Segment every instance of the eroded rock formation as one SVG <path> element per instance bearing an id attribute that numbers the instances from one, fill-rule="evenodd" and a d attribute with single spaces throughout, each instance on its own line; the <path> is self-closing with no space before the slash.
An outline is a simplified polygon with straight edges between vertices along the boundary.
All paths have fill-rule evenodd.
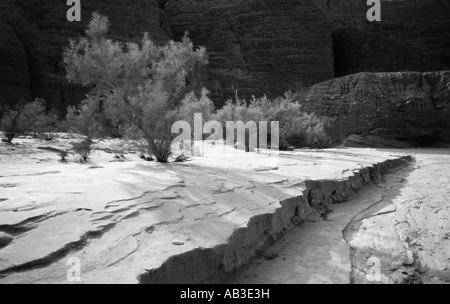
<path id="1" fill-rule="evenodd" d="M 334 117 L 346 135 L 355 134 L 359 135 L 376 134 L 394 139 L 414 141 L 420 144 L 432 144 L 438 141 L 450 142 L 449 124 L 450 106 L 450 71 L 421 73 L 415 72 L 380 73 L 360 73 L 338 78 L 313 86 L 303 101 L 305 110 L 330 117 Z"/>

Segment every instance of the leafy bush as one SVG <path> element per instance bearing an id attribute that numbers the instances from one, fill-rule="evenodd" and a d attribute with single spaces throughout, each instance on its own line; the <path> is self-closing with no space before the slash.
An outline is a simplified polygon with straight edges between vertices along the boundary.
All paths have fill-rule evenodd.
<path id="1" fill-rule="evenodd" d="M 210 92 L 205 88 L 203 88 L 199 99 L 193 92 L 188 93 L 182 100 L 178 109 L 176 113 L 177 119 L 187 121 L 190 125 L 194 125 L 194 115 L 200 113 L 202 114 L 203 121 L 208 121 L 212 119 L 214 110 L 214 104 L 208 96 Z"/>
<path id="2" fill-rule="evenodd" d="M 326 127 L 330 121 L 326 118 L 320 118 L 312 114 L 308 114 L 302 111 L 299 103 L 295 101 L 296 96 L 291 93 L 286 93 L 285 96 L 271 100 L 265 96 L 259 99 L 254 97 L 249 103 L 246 101 L 238 98 L 234 101 L 229 100 L 224 107 L 217 112 L 215 118 L 223 124 L 227 121 L 244 121 L 242 122 L 254 121 L 258 123 L 260 121 L 267 121 L 270 127 L 270 122 L 274 121 L 278 121 L 280 125 L 279 135 L 280 141 L 280 149 L 286 149 L 307 147 L 312 148 L 322 148 L 330 146 L 332 141 L 326 131 Z M 269 137 L 271 136 L 269 126 Z"/>
<path id="3" fill-rule="evenodd" d="M 33 101 L 24 105 L 23 113 L 24 119 L 26 123 L 26 131 L 34 133 L 35 137 L 39 136 L 44 137 L 44 133 L 47 140 L 53 139 L 52 131 L 55 130 L 58 123 L 58 114 L 54 111 L 46 112 L 46 102 L 42 99 L 38 98 Z"/>
<path id="4" fill-rule="evenodd" d="M 143 136 L 142 132 L 134 125 L 122 117 L 122 113 L 120 113 L 120 108 L 117 108 L 112 102 L 103 101 L 101 104 L 101 117 L 100 121 L 102 126 L 102 133 L 105 137 L 133 139 L 137 140 L 142 138 Z"/>
<path id="5" fill-rule="evenodd" d="M 202 120 L 204 124 L 214 118 L 214 105 L 209 96 L 209 91 L 204 88 L 201 93 L 199 98 L 192 92 L 186 95 L 181 102 L 179 107 L 174 115 L 175 115 L 177 121 L 184 121 L 188 122 L 193 131 L 194 125 L 194 120 L 195 114 L 202 114 Z M 204 134 L 204 140 L 208 135 L 209 134 Z"/>
<path id="6" fill-rule="evenodd" d="M 170 41 L 166 46 L 158 46 L 150 40 L 149 36 L 145 34 L 140 44 L 132 43 L 123 44 L 106 38 L 109 23 L 108 18 L 95 13 L 87 29 L 87 36 L 71 42 L 64 55 L 64 62 L 67 72 L 67 77 L 70 82 L 92 87 L 91 96 L 102 96 L 106 104 L 105 108 L 109 118 L 118 117 L 140 131 L 148 143 L 149 152 L 155 155 L 158 161 L 165 162 L 171 153 L 171 143 L 173 139 L 171 132 L 171 126 L 176 116 L 172 114 L 179 106 L 184 95 L 191 89 L 187 80 L 195 87 L 198 71 L 208 61 L 204 48 L 195 49 L 191 41 L 185 36 L 181 42 Z M 90 130 L 84 130 L 85 135 Z M 94 117 L 89 113 L 88 117 Z"/>
<path id="7" fill-rule="evenodd" d="M 66 162 L 66 159 L 68 155 L 68 152 L 66 151 L 60 150 L 62 151 L 58 151 L 57 154 L 59 155 L 61 163 L 62 162 Z"/>
<path id="8" fill-rule="evenodd" d="M 16 106 L 16 107 L 4 110 L 3 116 L 0 121 L 0 129 L 4 131 L 4 135 L 8 143 L 11 144 L 13 139 L 17 136 L 24 132 L 26 128 L 26 124 L 23 115 L 23 110 L 20 106 Z"/>
<path id="9" fill-rule="evenodd" d="M 80 134 L 86 136 L 89 140 L 99 135 L 101 127 L 100 121 L 99 104 L 99 100 L 92 98 L 86 98 L 78 107 L 70 106 L 67 108 L 67 112 L 66 119 L 69 131 L 75 133 Z"/>
<path id="10" fill-rule="evenodd" d="M 283 121 L 280 131 L 281 147 L 286 149 L 291 147 L 296 148 L 306 147 L 313 148 L 323 148 L 330 147 L 331 141 L 325 130 L 325 125 L 327 122 L 323 119 L 317 117 L 313 114 L 299 113 L 299 117 L 296 117 L 289 121 Z"/>
<path id="11" fill-rule="evenodd" d="M 95 138 L 105 138 L 105 137 L 137 139 L 142 137 L 142 133 L 135 127 L 122 118 L 120 111 L 113 103 L 107 103 L 103 97 L 89 96 L 78 106 L 68 106 L 67 111 L 66 120 L 68 131 L 86 136 L 90 139 Z"/>
<path id="12" fill-rule="evenodd" d="M 51 133 L 56 127 L 58 120 L 57 112 L 46 112 L 45 100 L 39 98 L 29 103 L 22 102 L 11 108 L 7 108 L 3 111 L 4 113 L 0 121 L 0 128 L 4 131 L 6 139 L 10 143 L 17 136 L 26 132 L 31 132 L 42 135 L 42 134 L 47 133 L 47 138 L 51 139 L 52 135 Z"/>
<path id="13" fill-rule="evenodd" d="M 81 160 L 82 162 L 86 162 L 94 151 L 92 146 L 92 142 L 89 140 L 84 140 L 84 141 L 72 143 L 72 149 L 74 152 L 76 154 L 80 156 L 81 156 Z"/>

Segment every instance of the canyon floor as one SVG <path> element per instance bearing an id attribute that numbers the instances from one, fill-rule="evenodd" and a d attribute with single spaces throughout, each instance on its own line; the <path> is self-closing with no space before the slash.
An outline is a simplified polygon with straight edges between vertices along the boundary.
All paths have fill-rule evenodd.
<path id="1" fill-rule="evenodd" d="M 49 142 L 26 138 L 17 139 L 14 145 L 0 144 L 0 283 L 70 283 L 71 261 L 79 260 L 81 283 L 201 283 L 222 282 L 235 273 L 234 281 L 245 283 L 366 283 L 374 276 L 381 283 L 449 282 L 449 242 L 450 150 L 409 150 L 385 151 L 370 149 L 336 149 L 320 151 L 304 150 L 269 155 L 265 153 L 235 157 L 215 151 L 203 157 L 193 157 L 189 162 L 161 164 L 140 160 L 139 153 L 122 142 L 113 140 L 97 141 L 95 151 L 88 163 L 81 163 L 72 154 L 64 164 L 56 154 L 39 148 L 48 147 L 65 149 L 77 138 L 61 135 Z M 373 266 L 368 260 L 381 268 L 372 273 Z"/>

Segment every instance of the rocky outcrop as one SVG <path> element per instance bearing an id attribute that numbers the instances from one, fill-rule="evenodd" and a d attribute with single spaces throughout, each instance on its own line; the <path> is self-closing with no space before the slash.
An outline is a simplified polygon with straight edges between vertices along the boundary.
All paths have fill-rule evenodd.
<path id="1" fill-rule="evenodd" d="M 450 142 L 449 123 L 448 118 L 450 114 L 450 71 L 422 73 L 414 72 L 382 73 L 362 73 L 338 78 L 313 86 L 302 102 L 305 110 L 330 117 L 334 117 L 340 127 L 347 135 L 354 134 L 360 135 L 373 134 L 381 135 L 393 139 L 412 141 L 421 144 L 430 144 L 440 141 Z"/>

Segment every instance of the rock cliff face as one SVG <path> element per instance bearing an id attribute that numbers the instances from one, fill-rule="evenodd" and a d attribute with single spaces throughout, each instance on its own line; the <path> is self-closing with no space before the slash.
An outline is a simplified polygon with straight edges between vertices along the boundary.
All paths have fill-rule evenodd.
<path id="1" fill-rule="evenodd" d="M 429 71 L 450 69 L 450 1 L 418 0 L 382 2 L 382 22 L 369 23 L 366 17 L 368 8 L 366 1 L 356 0 L 343 1 L 339 0 L 235 0 L 226 2 L 221 0 L 196 1 L 188 0 L 165 1 L 164 10 L 170 21 L 170 25 L 176 39 L 188 30 L 196 43 L 206 45 L 211 56 L 209 82 L 214 96 L 220 100 L 233 96 L 236 88 L 244 97 L 266 93 L 270 96 L 280 95 L 287 90 L 295 90 L 339 76 L 362 72 Z"/>
<path id="2" fill-rule="evenodd" d="M 206 45 L 211 58 L 209 78 L 213 95 L 222 100 L 234 95 L 237 89 L 239 94 L 247 97 L 256 94 L 267 93 L 271 95 L 279 95 L 290 89 L 294 90 L 334 77 L 333 49 L 331 32 L 332 28 L 321 8 L 312 1 L 274 0 L 236 0 L 227 2 L 220 0 L 196 1 L 181 0 L 169 1 L 163 8 L 169 19 L 174 36 L 178 38 L 188 30 L 195 43 Z"/>
<path id="3" fill-rule="evenodd" d="M 336 118 L 347 135 L 352 134 L 364 135 L 370 133 L 389 137 L 395 139 L 415 141 L 422 144 L 432 144 L 437 141 L 450 142 L 449 122 L 448 118 L 450 114 L 450 71 L 421 73 L 415 72 L 380 73 L 361 73 L 338 78 L 313 86 L 303 102 L 304 109 L 318 114 Z"/>
<path id="4" fill-rule="evenodd" d="M 62 107 L 79 102 L 86 91 L 67 85 L 61 65 L 62 52 L 69 39 L 82 35 L 92 12 L 97 11 L 111 17 L 111 36 L 121 40 L 134 40 L 147 31 L 156 42 L 163 43 L 172 38 L 179 39 L 187 30 L 196 44 L 206 46 L 211 57 L 209 70 L 204 79 L 218 104 L 235 95 L 235 90 L 244 97 L 266 93 L 270 96 L 279 95 L 288 90 L 295 90 L 340 76 L 363 71 L 376 72 L 415 70 L 422 71 L 450 69 L 450 0 L 436 0 L 382 1 L 382 22 L 370 23 L 366 20 L 367 7 L 365 1 L 315 0 L 206 0 L 202 1 L 186 0 L 133 0 L 125 2 L 116 0 L 82 0 L 82 22 L 69 23 L 66 19 L 67 7 L 64 2 L 53 0 L 3 0 L 0 5 L 0 63 L 0 104 L 13 103 L 22 98 L 33 97 L 43 97 L 54 106 Z"/>
<path id="5" fill-rule="evenodd" d="M 0 23 L 0 65 L 1 69 L 0 76 L 0 104 L 17 102 L 17 99 L 27 98 L 30 86 L 30 75 L 28 67 L 27 55 L 22 41 L 18 37 L 14 29 L 8 25 Z"/>
<path id="6" fill-rule="evenodd" d="M 42 97 L 55 106 L 64 107 L 70 104 L 76 103 L 83 99 L 85 91 L 67 84 L 65 80 L 65 72 L 62 66 L 62 54 L 64 49 L 68 44 L 69 39 L 78 37 L 83 34 L 92 13 L 98 11 L 109 16 L 111 23 L 111 35 L 115 38 L 121 40 L 131 40 L 141 37 L 142 33 L 149 32 L 156 41 L 162 43 L 169 40 L 171 33 L 156 0 L 130 0 L 125 5 L 122 1 L 114 0 L 88 0 L 82 1 L 82 22 L 67 22 L 66 13 L 69 8 L 64 1 L 51 0 L 47 1 L 35 0 L 1 0 L 0 8 L 0 104 L 12 104 L 23 98 L 34 97 Z"/>
<path id="7" fill-rule="evenodd" d="M 335 73 L 337 77 L 360 72 L 426 71 L 449 69 L 450 65 L 449 51 L 450 47 L 450 1 L 430 0 L 382 1 L 381 22 L 369 23 L 366 19 L 367 6 L 365 5 L 366 1 L 351 0 L 349 1 L 328 1 L 329 18 L 333 23 L 333 40 L 335 60 Z"/>

